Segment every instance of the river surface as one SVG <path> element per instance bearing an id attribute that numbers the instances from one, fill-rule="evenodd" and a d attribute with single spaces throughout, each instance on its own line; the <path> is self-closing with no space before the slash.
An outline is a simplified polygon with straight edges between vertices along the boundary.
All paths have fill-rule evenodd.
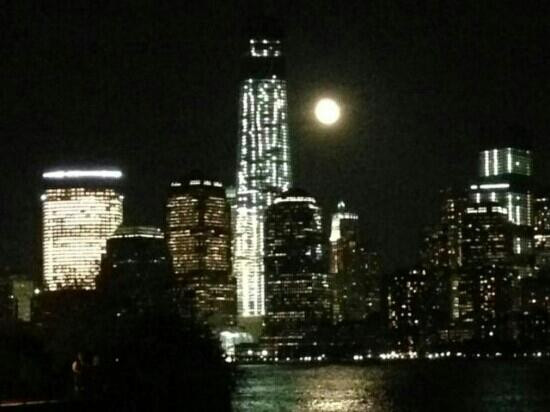
<path id="1" fill-rule="evenodd" d="M 550 411 L 550 361 L 466 361 L 400 361 L 368 365 L 338 365 L 306 366 L 252 365 L 239 367 L 240 375 L 233 403 L 234 411 L 258 412 L 279 411 L 361 411 L 384 412 L 419 411 L 482 411 L 486 412 L 525 411 Z"/>

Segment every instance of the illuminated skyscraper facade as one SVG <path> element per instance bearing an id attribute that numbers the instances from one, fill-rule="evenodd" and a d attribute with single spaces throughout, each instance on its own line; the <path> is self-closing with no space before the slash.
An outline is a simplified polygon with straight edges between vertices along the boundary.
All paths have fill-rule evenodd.
<path id="1" fill-rule="evenodd" d="M 480 183 L 471 185 L 470 199 L 476 203 L 489 202 L 496 202 L 506 209 L 508 220 L 518 227 L 518 232 L 514 238 L 514 252 L 518 255 L 530 255 L 533 251 L 533 237 L 532 233 L 533 221 L 533 195 L 531 189 L 532 163 L 532 155 L 530 150 L 509 147 L 480 151 Z"/>
<path id="2" fill-rule="evenodd" d="M 529 182 L 532 175 L 532 156 L 529 150 L 508 147 L 481 151 L 480 156 L 480 176 L 483 182 L 471 186 L 473 199 L 478 203 L 487 201 L 496 202 L 507 208 L 508 220 L 517 225 L 533 226 L 533 196 L 530 190 Z"/>
<path id="3" fill-rule="evenodd" d="M 358 235 L 359 231 L 358 224 L 358 214 L 347 211 L 344 201 L 339 201 L 337 208 L 337 213 L 333 214 L 331 223 L 330 244 L 331 249 L 330 258 L 330 273 L 336 274 L 346 272 L 353 264 L 353 260 L 358 251 Z"/>
<path id="4" fill-rule="evenodd" d="M 117 187 L 122 173 L 116 170 L 59 170 L 44 173 L 43 177 L 47 186 L 42 198 L 43 250 L 43 278 L 45 289 L 52 291 L 63 289 L 95 289 L 95 277 L 99 274 L 101 257 L 105 250 L 107 238 L 113 234 L 123 220 L 123 197 Z"/>
<path id="5" fill-rule="evenodd" d="M 264 314 L 264 269 L 263 262 L 264 232 L 264 212 L 278 194 L 289 189 L 291 182 L 290 149 L 288 132 L 286 82 L 284 78 L 284 62 L 282 56 L 281 34 L 266 23 L 251 31 L 244 66 L 244 71 L 239 93 L 239 137 L 236 196 L 235 251 L 233 264 L 235 276 L 237 280 L 238 314 L 244 317 L 260 316 Z"/>
<path id="6" fill-rule="evenodd" d="M 223 185 L 219 182 L 198 176 L 172 183 L 167 206 L 166 236 L 172 259 L 176 279 L 184 289 L 193 291 L 195 308 L 199 317 L 214 326 L 225 326 L 234 323 L 236 312 L 236 286 L 231 270 L 231 219 L 230 210 Z"/>

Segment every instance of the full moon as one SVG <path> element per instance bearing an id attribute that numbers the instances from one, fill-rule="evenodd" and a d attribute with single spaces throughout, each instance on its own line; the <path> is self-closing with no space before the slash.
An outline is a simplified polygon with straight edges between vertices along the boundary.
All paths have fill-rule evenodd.
<path id="1" fill-rule="evenodd" d="M 335 123 L 339 120 L 340 116 L 340 108 L 338 104 L 332 99 L 328 98 L 323 98 L 316 103 L 315 110 L 315 116 L 319 122 L 325 125 L 331 125 Z"/>

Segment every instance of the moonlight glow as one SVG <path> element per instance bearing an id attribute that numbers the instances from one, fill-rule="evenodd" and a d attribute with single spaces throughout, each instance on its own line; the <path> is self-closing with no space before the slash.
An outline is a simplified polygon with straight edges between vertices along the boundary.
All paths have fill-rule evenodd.
<path id="1" fill-rule="evenodd" d="M 317 102 L 315 109 L 315 115 L 319 122 L 325 125 L 331 125 L 338 121 L 340 117 L 340 108 L 338 104 L 334 100 L 327 98 L 323 98 Z"/>

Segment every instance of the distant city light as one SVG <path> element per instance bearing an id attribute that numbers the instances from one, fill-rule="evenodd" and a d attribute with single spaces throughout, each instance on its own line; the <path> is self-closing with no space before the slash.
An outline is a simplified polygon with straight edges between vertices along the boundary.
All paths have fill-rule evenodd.
<path id="1" fill-rule="evenodd" d="M 339 120 L 341 112 L 339 105 L 332 99 L 328 98 L 323 98 L 316 103 L 315 110 L 315 115 L 320 123 L 327 125 L 331 125 L 335 123 Z"/>
<path id="2" fill-rule="evenodd" d="M 122 177 L 122 172 L 118 170 L 57 170 L 55 171 L 47 172 L 43 173 L 43 178 L 48 179 L 54 179 L 77 178 L 97 178 L 114 179 L 118 179 Z"/>

